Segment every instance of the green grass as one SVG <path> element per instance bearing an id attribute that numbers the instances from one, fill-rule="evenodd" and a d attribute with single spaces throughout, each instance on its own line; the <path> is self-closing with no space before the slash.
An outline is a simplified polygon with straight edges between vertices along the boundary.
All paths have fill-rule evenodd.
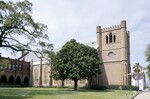
<path id="1" fill-rule="evenodd" d="M 131 91 L 114 90 L 99 91 L 93 90 L 87 90 L 81 89 L 77 91 L 73 91 L 72 89 L 66 88 L 0 88 L 0 99 L 127 99 L 135 93 Z"/>

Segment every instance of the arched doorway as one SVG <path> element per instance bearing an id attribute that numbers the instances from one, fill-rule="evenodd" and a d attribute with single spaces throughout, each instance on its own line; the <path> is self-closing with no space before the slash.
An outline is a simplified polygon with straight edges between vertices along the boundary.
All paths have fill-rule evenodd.
<path id="1" fill-rule="evenodd" d="M 0 82 L 2 83 L 6 83 L 7 81 L 7 79 L 5 75 L 2 75 L 1 78 Z"/>
<path id="2" fill-rule="evenodd" d="M 26 76 L 24 79 L 24 84 L 27 85 L 29 84 L 29 80 Z"/>
<path id="3" fill-rule="evenodd" d="M 16 84 L 21 84 L 21 80 L 19 76 L 17 76 L 16 80 Z"/>
<path id="4" fill-rule="evenodd" d="M 14 77 L 11 75 L 9 78 L 9 83 L 13 84 L 14 82 Z"/>

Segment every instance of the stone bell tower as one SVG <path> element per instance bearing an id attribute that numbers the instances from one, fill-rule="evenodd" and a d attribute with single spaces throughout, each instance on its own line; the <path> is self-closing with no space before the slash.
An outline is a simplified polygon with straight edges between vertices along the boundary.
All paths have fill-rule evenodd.
<path id="1" fill-rule="evenodd" d="M 96 78 L 98 82 L 97 83 L 97 84 L 102 85 L 108 86 L 109 85 L 130 85 L 130 76 L 128 75 L 130 72 L 130 56 L 129 31 L 127 31 L 126 23 L 127 22 L 123 20 L 120 25 L 113 26 L 105 28 L 101 28 L 101 26 L 97 26 L 96 30 L 97 40 L 98 49 L 99 53 L 99 57 L 100 57 L 103 63 L 101 67 L 102 73 L 97 77 Z"/>

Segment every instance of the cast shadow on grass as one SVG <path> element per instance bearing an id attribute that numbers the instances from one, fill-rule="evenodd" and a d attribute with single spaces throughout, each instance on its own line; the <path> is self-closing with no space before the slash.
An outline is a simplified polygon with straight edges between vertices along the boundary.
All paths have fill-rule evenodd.
<path id="1" fill-rule="evenodd" d="M 59 89 L 55 88 L 57 89 L 45 88 L 40 89 L 42 88 L 32 88 L 34 89 L 30 88 L 32 89 L 28 88 L 27 89 L 25 88 L 2 88 L 0 91 L 0 99 L 25 99 L 30 97 L 31 98 L 38 95 L 43 95 L 47 96 L 56 95 L 64 95 L 71 94 L 75 94 L 75 92 L 71 91 L 69 89 L 67 90 L 63 89 Z"/>
<path id="2" fill-rule="evenodd" d="M 83 89 L 79 89 L 76 91 L 72 90 L 74 89 L 68 88 L 63 89 L 65 88 L 55 88 L 57 89 L 53 88 L 55 89 L 47 88 L 42 88 L 44 89 L 38 88 L 33 89 L 31 88 L 32 89 L 28 88 L 30 89 L 26 88 L 28 89 L 24 88 L 26 89 L 22 88 L 24 89 L 20 88 L 2 88 L 0 91 L 0 99 L 24 99 L 33 98 L 35 96 L 41 95 L 45 96 L 60 95 L 64 95 L 77 94 L 79 91 L 79 93 L 82 92 L 82 93 L 87 92 L 85 93 L 89 92 L 93 92 L 95 93 L 100 92 L 104 93 L 102 92 L 113 92 L 113 90 L 99 90 Z"/>
<path id="3" fill-rule="evenodd" d="M 70 89 L 66 90 L 66 89 L 60 91 L 64 91 L 77 92 L 114 92 L 114 90 L 108 89 L 104 90 L 100 90 L 88 89 L 81 88 L 77 90 Z"/>
<path id="4" fill-rule="evenodd" d="M 40 94 L 35 92 L 35 91 L 23 89 L 19 88 L 20 89 L 16 88 L 1 88 L 0 91 L 0 99 L 25 99 L 32 98 L 36 95 L 38 95 Z"/>
<path id="5" fill-rule="evenodd" d="M 29 96 L 17 96 L 19 95 L 13 96 L 4 96 L 0 95 L 0 99 L 22 99 L 33 98 Z"/>

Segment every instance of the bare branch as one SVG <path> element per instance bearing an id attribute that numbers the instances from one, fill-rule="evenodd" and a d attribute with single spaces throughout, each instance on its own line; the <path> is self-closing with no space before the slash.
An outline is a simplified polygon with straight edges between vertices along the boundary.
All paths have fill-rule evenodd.
<path id="1" fill-rule="evenodd" d="M 30 49 L 25 49 L 27 48 L 22 49 L 18 49 L 14 47 L 11 45 L 12 46 L 8 45 L 4 45 L 0 46 L 0 47 L 4 47 L 9 48 L 15 51 L 26 51 L 38 53 L 42 53 L 41 52 L 32 50 Z"/>

